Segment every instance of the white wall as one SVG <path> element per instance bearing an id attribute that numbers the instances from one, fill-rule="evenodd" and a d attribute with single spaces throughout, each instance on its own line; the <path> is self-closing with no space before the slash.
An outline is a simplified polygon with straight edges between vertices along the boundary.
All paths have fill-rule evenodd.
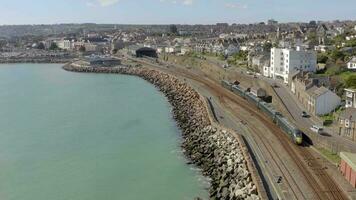
<path id="1" fill-rule="evenodd" d="M 315 51 L 308 51 L 300 50 L 300 51 L 289 49 L 285 49 L 271 48 L 271 73 L 274 79 L 278 76 L 283 78 L 285 83 L 288 83 L 289 74 L 291 74 L 299 70 L 302 71 L 308 71 L 315 72 L 317 68 L 317 57 Z"/>
<path id="2" fill-rule="evenodd" d="M 348 69 L 356 69 L 356 63 L 352 62 L 349 62 L 348 65 Z"/>

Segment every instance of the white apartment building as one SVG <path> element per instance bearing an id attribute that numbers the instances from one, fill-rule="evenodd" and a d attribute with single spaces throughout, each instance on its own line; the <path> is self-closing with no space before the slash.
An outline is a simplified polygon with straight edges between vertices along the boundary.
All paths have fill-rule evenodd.
<path id="1" fill-rule="evenodd" d="M 291 49 L 287 49 L 271 48 L 271 59 L 269 68 L 264 68 L 264 74 L 274 79 L 283 79 L 284 83 L 288 84 L 290 74 L 293 74 L 298 71 L 315 72 L 317 68 L 317 57 L 315 51 L 310 51 L 302 50 L 301 48 L 297 48 L 297 50 Z"/>
<path id="2" fill-rule="evenodd" d="M 345 89 L 346 103 L 345 107 L 348 108 L 356 108 L 356 89 Z"/>
<path id="3" fill-rule="evenodd" d="M 351 70 L 356 70 L 356 57 L 353 57 L 347 64 L 347 68 Z"/>
<path id="4" fill-rule="evenodd" d="M 56 42 L 58 47 L 58 48 L 66 50 L 68 50 L 72 49 L 72 42 L 69 40 L 61 40 Z"/>

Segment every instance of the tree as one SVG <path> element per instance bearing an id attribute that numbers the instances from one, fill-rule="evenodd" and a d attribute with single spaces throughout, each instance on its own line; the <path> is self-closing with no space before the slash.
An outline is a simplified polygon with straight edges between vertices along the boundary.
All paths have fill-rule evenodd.
<path id="1" fill-rule="evenodd" d="M 59 49 L 57 44 L 53 42 L 53 44 L 52 42 L 49 48 L 49 50 L 55 50 Z"/>
<path id="2" fill-rule="evenodd" d="M 267 52 L 270 52 L 272 47 L 273 47 L 273 44 L 269 42 L 265 43 L 263 46 L 263 50 Z"/>
<path id="3" fill-rule="evenodd" d="M 351 88 L 356 88 L 356 75 L 354 74 L 355 75 L 351 75 L 346 81 L 346 87 Z"/>
<path id="4" fill-rule="evenodd" d="M 178 29 L 176 25 L 170 25 L 169 30 L 171 34 L 176 35 L 178 34 Z"/>
<path id="5" fill-rule="evenodd" d="M 328 56 L 325 54 L 320 53 L 320 54 L 317 55 L 317 61 L 318 63 L 322 63 L 325 64 L 328 60 Z"/>
<path id="6" fill-rule="evenodd" d="M 45 45 L 41 42 L 40 42 L 37 47 L 37 49 L 41 49 L 41 50 L 45 49 Z"/>
<path id="7" fill-rule="evenodd" d="M 79 51 L 81 52 L 85 52 L 86 50 L 85 46 L 80 46 Z"/>
<path id="8" fill-rule="evenodd" d="M 337 61 L 338 60 L 344 60 L 345 54 L 343 52 L 336 49 L 337 50 L 333 50 L 330 54 L 330 56 L 333 60 Z"/>

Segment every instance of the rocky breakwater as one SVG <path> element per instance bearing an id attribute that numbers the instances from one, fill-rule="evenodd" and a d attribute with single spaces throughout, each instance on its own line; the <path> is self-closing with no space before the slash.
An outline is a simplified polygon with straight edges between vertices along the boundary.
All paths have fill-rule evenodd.
<path id="1" fill-rule="evenodd" d="M 257 188 L 253 181 L 238 139 L 231 133 L 223 129 L 213 125 L 210 120 L 204 99 L 193 89 L 188 85 L 175 77 L 159 71 L 141 67 L 100 68 L 82 67 L 67 65 L 63 67 L 66 70 L 76 72 L 103 73 L 114 73 L 138 76 L 153 84 L 166 95 L 173 108 L 173 113 L 174 117 L 182 131 L 183 141 L 182 145 L 185 155 L 197 166 L 202 169 L 204 175 L 211 179 L 210 195 L 211 199 L 248 199 L 255 200 L 260 199 Z"/>

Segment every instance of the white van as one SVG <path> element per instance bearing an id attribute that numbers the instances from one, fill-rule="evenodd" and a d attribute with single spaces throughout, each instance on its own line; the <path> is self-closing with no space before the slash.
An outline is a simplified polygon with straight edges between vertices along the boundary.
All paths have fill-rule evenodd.
<path id="1" fill-rule="evenodd" d="M 323 128 L 316 125 L 313 125 L 310 129 L 314 132 L 320 134 L 321 134 L 323 130 Z"/>

